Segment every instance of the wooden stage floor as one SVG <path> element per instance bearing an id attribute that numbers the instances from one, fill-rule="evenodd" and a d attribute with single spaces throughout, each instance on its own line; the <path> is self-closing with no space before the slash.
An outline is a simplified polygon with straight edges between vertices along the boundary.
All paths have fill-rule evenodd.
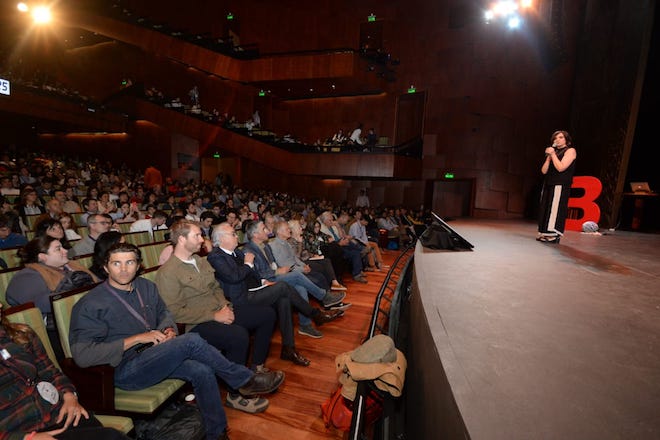
<path id="1" fill-rule="evenodd" d="M 496 221 L 468 219 L 449 222 L 450 226 L 475 246 L 473 252 L 432 251 L 418 246 L 415 255 L 415 276 L 430 332 L 467 432 L 472 439 L 630 439 L 660 438 L 660 243 L 660 235 L 617 231 L 598 236 L 569 231 L 558 245 L 535 242 L 535 224 L 518 221 Z M 417 374 L 429 374 L 423 364 L 412 367 Z"/>

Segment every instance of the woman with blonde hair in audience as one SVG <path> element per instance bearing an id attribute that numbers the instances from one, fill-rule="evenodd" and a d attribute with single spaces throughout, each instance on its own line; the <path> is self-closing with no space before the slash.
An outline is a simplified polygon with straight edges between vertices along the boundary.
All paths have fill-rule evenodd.
<path id="1" fill-rule="evenodd" d="M 61 224 L 65 234 L 67 240 L 70 241 L 79 240 L 83 238 L 76 232 L 77 226 L 71 214 L 67 213 L 62 213 L 59 218 Z"/>
<path id="2" fill-rule="evenodd" d="M 304 245 L 303 229 L 300 220 L 289 220 L 287 223 L 291 230 L 291 236 L 287 241 L 292 248 L 295 255 L 307 264 L 311 268 L 313 272 L 317 272 L 323 275 L 332 290 L 346 290 L 346 287 L 341 284 L 337 279 L 332 263 L 329 259 L 325 259 L 322 254 L 310 254 Z"/>

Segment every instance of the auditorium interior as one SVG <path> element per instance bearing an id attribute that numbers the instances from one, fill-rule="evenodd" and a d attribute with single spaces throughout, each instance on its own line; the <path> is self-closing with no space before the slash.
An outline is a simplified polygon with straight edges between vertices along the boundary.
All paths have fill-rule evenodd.
<path id="1" fill-rule="evenodd" d="M 498 2 L 516 10 L 516 21 L 486 12 L 496 2 L 484 0 L 333 1 L 195 0 L 60 0 L 50 5 L 51 22 L 38 25 L 12 1 L 2 0 L 0 14 L 0 152 L 29 151 L 95 158 L 137 169 L 155 166 L 168 178 L 212 182 L 220 172 L 244 190 L 264 188 L 301 197 L 350 204 L 366 189 L 373 206 L 431 210 L 450 224 L 450 230 L 475 246 L 464 250 L 432 250 L 420 242 L 400 252 L 407 263 L 395 264 L 398 252 L 386 253 L 394 272 L 376 277 L 384 286 L 355 287 L 361 322 L 334 335 L 348 340 L 320 354 L 328 363 L 311 375 L 299 370 L 286 376 L 313 390 L 315 375 L 327 374 L 317 400 L 307 398 L 311 423 L 291 415 L 299 403 L 285 392 L 273 417 L 236 416 L 230 435 L 236 439 L 349 438 L 349 433 L 324 428 L 318 406 L 335 384 L 332 363 L 339 350 L 354 345 L 365 332 L 391 277 L 396 282 L 397 342 L 409 363 L 403 396 L 386 406 L 390 419 L 351 438 L 410 439 L 659 438 L 660 364 L 658 297 L 660 290 L 660 184 L 654 140 L 657 117 L 660 40 L 656 20 L 660 12 L 654 0 L 538 0 Z M 571 229 L 556 247 L 534 241 L 545 148 L 555 130 L 568 130 L 577 149 L 576 176 L 596 177 L 603 186 L 597 199 L 599 236 Z M 358 127 L 376 134 L 372 141 L 333 141 L 340 128 L 348 136 Z M 631 188 L 631 182 L 647 182 L 651 191 L 640 195 Z M 569 212 L 577 225 L 584 220 L 579 209 Z M 41 2 L 24 2 L 31 9 Z"/>

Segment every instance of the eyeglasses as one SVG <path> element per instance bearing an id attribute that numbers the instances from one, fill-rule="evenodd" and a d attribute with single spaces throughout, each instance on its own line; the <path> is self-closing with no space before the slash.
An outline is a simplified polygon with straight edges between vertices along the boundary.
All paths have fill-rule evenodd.
<path id="1" fill-rule="evenodd" d="M 92 224 L 96 224 L 109 225 L 113 223 L 109 221 L 108 221 L 97 221 L 93 222 L 89 222 Z"/>

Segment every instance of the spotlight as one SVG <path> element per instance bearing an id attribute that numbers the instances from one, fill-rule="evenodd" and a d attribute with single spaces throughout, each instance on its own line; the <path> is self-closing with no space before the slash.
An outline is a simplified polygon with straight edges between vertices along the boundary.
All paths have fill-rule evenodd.
<path id="1" fill-rule="evenodd" d="M 51 18 L 51 13 L 49 8 L 45 6 L 38 6 L 33 10 L 32 15 L 34 22 L 38 24 L 44 24 L 50 22 Z"/>
<path id="2" fill-rule="evenodd" d="M 520 17 L 516 16 L 509 18 L 507 25 L 510 29 L 516 29 L 520 27 L 521 22 Z"/>
<path id="3" fill-rule="evenodd" d="M 29 11 L 29 8 L 27 4 L 22 2 L 21 2 L 17 4 L 17 9 L 21 12 L 25 12 Z"/>

